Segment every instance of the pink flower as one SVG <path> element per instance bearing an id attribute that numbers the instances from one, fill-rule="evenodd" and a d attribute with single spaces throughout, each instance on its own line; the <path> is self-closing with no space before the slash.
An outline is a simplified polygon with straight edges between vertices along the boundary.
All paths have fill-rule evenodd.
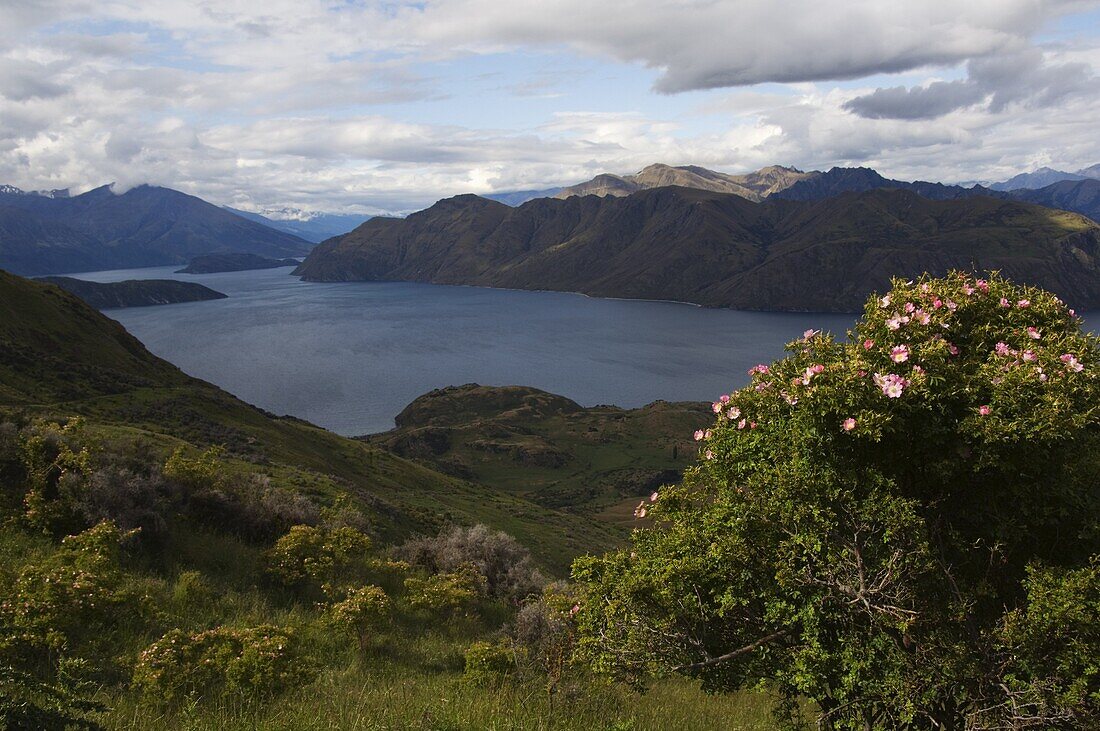
<path id="1" fill-rule="evenodd" d="M 949 311 L 954 312 L 957 308 L 957 304 L 953 301 L 949 300 L 946 302 L 946 306 Z"/>
<path id="2" fill-rule="evenodd" d="M 975 289 L 967 284 L 963 286 L 963 293 L 969 296 L 974 294 Z"/>
<path id="3" fill-rule="evenodd" d="M 570 615 L 574 615 L 580 611 L 580 607 L 579 604 L 574 604 L 570 610 Z"/>
<path id="4" fill-rule="evenodd" d="M 723 405 L 719 402 L 715 401 L 717 402 L 712 403 L 712 410 L 715 414 L 719 414 L 723 409 Z"/>
<path id="5" fill-rule="evenodd" d="M 901 325 L 901 318 L 897 317 L 889 318 L 885 322 L 886 327 L 891 331 L 895 331 L 899 329 Z"/>
<path id="6" fill-rule="evenodd" d="M 754 429 L 758 426 L 756 421 L 750 421 L 749 423 L 749 427 L 750 429 Z"/>
<path id="7" fill-rule="evenodd" d="M 1028 362 L 1036 362 L 1038 359 L 1038 355 L 1034 351 L 1030 350 L 1025 350 L 1022 354 L 1023 361 Z"/>
<path id="8" fill-rule="evenodd" d="M 937 296 L 932 303 L 933 307 L 938 310 L 943 307 L 943 301 Z"/>
<path id="9" fill-rule="evenodd" d="M 723 404 L 728 404 L 730 400 L 730 396 L 728 395 L 724 395 L 720 396 L 719 401 Z"/>
<path id="10" fill-rule="evenodd" d="M 995 346 L 995 351 L 997 355 L 1004 356 L 1008 356 L 1016 353 L 1016 351 L 1009 347 L 1006 343 L 1002 342 L 998 342 Z"/>
<path id="11" fill-rule="evenodd" d="M 739 430 L 743 430 L 746 426 L 747 424 L 747 420 L 745 419 L 741 419 L 738 423 L 737 427 Z"/>
<path id="12" fill-rule="evenodd" d="M 1017 307 L 1024 309 L 1029 308 L 1030 304 L 1029 300 L 1025 299 L 1022 299 L 1017 301 Z"/>
<path id="13" fill-rule="evenodd" d="M 891 301 L 891 298 L 888 294 L 879 300 L 880 308 L 885 308 L 889 306 Z"/>
<path id="14" fill-rule="evenodd" d="M 1075 317 L 1076 315 L 1075 310 L 1071 308 L 1068 310 L 1068 314 L 1072 317 Z"/>
<path id="15" fill-rule="evenodd" d="M 736 407 L 732 407 L 727 411 L 727 416 L 730 420 L 734 420 L 740 417 L 741 413 L 740 409 Z"/>
<path id="16" fill-rule="evenodd" d="M 713 451 L 708 449 L 704 454 L 705 459 L 708 460 L 712 460 L 714 459 L 714 455 Z"/>
<path id="17" fill-rule="evenodd" d="M 748 372 L 750 376 L 757 373 L 761 374 L 765 374 L 769 373 L 770 369 L 767 365 L 763 364 L 759 364 L 751 368 Z"/>
<path id="18" fill-rule="evenodd" d="M 855 429 L 857 423 L 856 419 L 849 417 L 842 422 L 842 428 L 844 431 L 849 432 Z"/>
<path id="19" fill-rule="evenodd" d="M 865 350 L 869 350 L 873 348 L 874 344 L 874 339 L 867 339 L 863 342 L 863 346 Z"/>
<path id="20" fill-rule="evenodd" d="M 647 513 L 646 502 L 644 500 L 638 504 L 634 511 L 634 517 L 639 519 L 645 517 Z"/>
<path id="21" fill-rule="evenodd" d="M 918 364 L 914 364 L 912 367 L 913 372 L 917 374 L 922 374 L 924 373 L 924 369 Z"/>
<path id="22" fill-rule="evenodd" d="M 795 406 L 798 402 L 798 398 L 790 395 L 786 392 L 782 392 L 781 395 L 784 400 L 791 406 Z"/>
<path id="23" fill-rule="evenodd" d="M 975 283 L 976 288 L 984 293 L 988 293 L 989 289 L 989 285 L 987 281 L 983 279 L 978 279 Z"/>
<path id="24" fill-rule="evenodd" d="M 824 371 L 825 367 L 821 364 L 815 364 L 810 367 L 810 371 L 811 370 L 813 374 L 819 374 Z"/>
<path id="25" fill-rule="evenodd" d="M 702 430 L 696 430 L 693 435 L 695 441 L 702 441 L 705 436 L 705 432 Z"/>
<path id="26" fill-rule="evenodd" d="M 918 308 L 913 314 L 913 320 L 914 320 L 923 325 L 928 325 L 930 322 L 930 315 L 922 310 Z"/>
<path id="27" fill-rule="evenodd" d="M 1031 339 L 1039 340 L 1042 337 L 1040 331 L 1036 327 L 1030 326 L 1027 329 L 1027 333 Z"/>
<path id="28" fill-rule="evenodd" d="M 803 332 L 803 338 L 807 340 L 812 338 L 817 335 L 819 331 L 813 329 L 809 329 Z"/>
<path id="29" fill-rule="evenodd" d="M 1081 372 L 1084 367 L 1076 358 L 1073 354 L 1066 353 L 1060 356 L 1060 360 L 1067 365 L 1067 370 L 1074 372 Z"/>
<path id="30" fill-rule="evenodd" d="M 916 309 L 915 305 L 911 302 L 905 302 L 904 309 L 906 313 L 913 313 Z"/>
<path id="31" fill-rule="evenodd" d="M 704 433 L 704 439 L 708 440 L 712 437 L 712 433 L 711 429 L 706 429 Z"/>
<path id="32" fill-rule="evenodd" d="M 898 398 L 903 394 L 904 390 L 909 384 L 907 380 L 896 374 L 888 374 L 884 376 L 875 372 L 873 379 L 876 385 L 879 386 L 883 393 L 890 398 Z"/>
<path id="33" fill-rule="evenodd" d="M 910 353 L 908 347 L 905 345 L 899 345 L 891 349 L 890 358 L 895 363 L 901 363 L 908 360 Z"/>
<path id="34" fill-rule="evenodd" d="M 949 342 L 948 341 L 947 346 L 948 352 L 953 356 L 957 356 L 959 353 L 959 348 L 955 345 Z"/>
<path id="35" fill-rule="evenodd" d="M 920 287 L 921 291 L 924 293 L 929 293 L 931 288 L 929 284 L 927 283 L 922 283 Z"/>
<path id="36" fill-rule="evenodd" d="M 991 407 L 987 405 L 981 405 L 978 410 L 980 415 L 985 416 L 991 414 Z"/>
<path id="37" fill-rule="evenodd" d="M 650 502 L 656 502 L 659 496 L 658 492 L 655 491 L 651 493 L 650 498 Z"/>
<path id="38" fill-rule="evenodd" d="M 1009 308 L 1012 306 L 1011 305 L 1010 301 L 1003 297 L 1000 300 L 1000 306 L 1003 308 Z"/>

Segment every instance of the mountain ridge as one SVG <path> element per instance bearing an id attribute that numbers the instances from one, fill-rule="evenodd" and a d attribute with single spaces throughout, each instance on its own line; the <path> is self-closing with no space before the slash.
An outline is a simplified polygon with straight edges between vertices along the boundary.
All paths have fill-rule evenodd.
<path id="1" fill-rule="evenodd" d="M 934 201 L 909 190 L 875 190 L 837 195 L 826 200 L 796 201 L 774 197 L 758 204 L 736 195 L 676 187 L 648 189 L 625 197 L 576 196 L 564 199 L 535 199 L 515 208 L 472 195 L 456 196 L 402 219 L 373 219 L 351 233 L 320 244 L 294 272 L 307 281 L 395 280 L 578 292 L 598 296 L 670 300 L 741 309 L 807 311 L 857 311 L 871 291 L 886 288 L 890 277 L 960 269 L 1001 269 L 1008 276 L 1049 288 L 1081 308 L 1100 306 L 1100 226 L 1079 215 L 986 195 Z"/>

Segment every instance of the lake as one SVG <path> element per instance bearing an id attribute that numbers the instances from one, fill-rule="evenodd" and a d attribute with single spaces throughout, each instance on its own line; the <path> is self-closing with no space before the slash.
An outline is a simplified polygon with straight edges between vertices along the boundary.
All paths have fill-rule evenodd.
<path id="1" fill-rule="evenodd" d="M 855 319 L 851 315 L 761 313 L 701 308 L 677 303 L 597 299 L 569 293 L 534 292 L 410 283 L 305 283 L 290 275 L 290 268 L 200 275 L 174 274 L 177 266 L 76 274 L 71 276 L 100 282 L 160 278 L 197 282 L 229 295 L 229 299 L 106 311 L 157 355 L 251 403 L 278 414 L 291 414 L 348 436 L 392 429 L 394 416 L 418 395 L 436 388 L 474 382 L 486 385 L 529 385 L 569 397 L 586 406 L 608 403 L 633 408 L 658 400 L 709 400 L 747 383 L 749 367 L 781 356 L 784 345 L 810 327 L 843 333 Z"/>

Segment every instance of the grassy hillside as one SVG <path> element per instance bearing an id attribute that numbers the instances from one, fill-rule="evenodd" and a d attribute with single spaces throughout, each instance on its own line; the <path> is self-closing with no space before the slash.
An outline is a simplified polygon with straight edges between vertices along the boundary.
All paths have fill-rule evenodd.
<path id="1" fill-rule="evenodd" d="M 370 444 L 345 438 L 291 417 L 277 417 L 247 404 L 209 384 L 190 377 L 150 353 L 120 326 L 61 289 L 0 272 L 0 406 L 16 406 L 34 413 L 86 416 L 94 429 L 114 438 L 143 440 L 164 456 L 181 443 L 198 448 L 222 444 L 241 469 L 260 470 L 324 502 L 347 491 L 374 517 L 379 532 L 390 541 L 417 532 L 434 532 L 448 522 L 470 523 L 483 522 L 506 531 L 532 546 L 540 560 L 551 569 L 561 572 L 578 552 L 601 549 L 621 539 L 620 532 L 595 520 L 554 509 L 416 464 Z"/>
<path id="2" fill-rule="evenodd" d="M 691 434 L 714 421 L 709 404 L 657 402 L 638 409 L 623 409 L 612 406 L 582 407 L 568 399 L 528 387 L 485 387 L 472 384 L 433 391 L 415 400 L 396 419 L 397 429 L 366 439 L 398 454 L 548 507 L 599 517 L 614 522 L 633 522 L 632 510 L 639 498 L 680 477 L 680 472 L 694 459 L 697 449 Z"/>

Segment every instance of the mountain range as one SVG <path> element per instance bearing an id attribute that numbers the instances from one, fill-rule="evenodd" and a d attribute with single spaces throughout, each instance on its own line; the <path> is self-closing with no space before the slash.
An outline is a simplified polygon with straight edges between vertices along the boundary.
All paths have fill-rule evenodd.
<path id="1" fill-rule="evenodd" d="M 227 295 L 196 283 L 158 279 L 136 280 L 102 283 L 61 276 L 48 276 L 36 280 L 55 285 L 75 295 L 96 309 L 104 309 L 151 306 L 220 299 L 225 299 Z"/>
<path id="2" fill-rule="evenodd" d="M 317 243 L 331 237 L 347 233 L 372 217 L 364 214 L 338 214 L 307 211 L 297 208 L 265 209 L 261 212 L 249 212 L 225 206 L 225 210 L 247 219 L 301 238 L 312 243 Z"/>
<path id="3" fill-rule="evenodd" d="M 660 187 L 677 186 L 709 191 L 735 194 L 750 200 L 759 201 L 798 182 L 822 174 L 817 172 L 805 173 L 794 168 L 779 166 L 770 166 L 748 174 L 732 175 L 718 172 L 697 166 L 683 166 L 677 167 L 661 164 L 652 164 L 634 175 L 622 176 L 610 174 L 601 174 L 589 181 L 558 190 L 552 197 L 563 199 L 575 196 L 593 195 L 604 196 L 626 196 L 639 191 Z"/>
<path id="4" fill-rule="evenodd" d="M 142 185 L 117 194 L 107 185 L 76 196 L 27 193 L 7 186 L 0 194 L 0 267 L 16 273 L 35 275 L 114 268 L 141 267 L 185 263 L 200 253 L 242 252 L 277 258 L 302 256 L 313 246 L 303 238 L 248 220 L 198 198 L 167 188 Z"/>
<path id="5" fill-rule="evenodd" d="M 1046 287 L 1081 309 L 1100 306 L 1100 227 L 1083 216 L 1019 201 L 974 194 L 937 201 L 906 189 L 880 189 L 841 193 L 823 200 L 770 198 L 758 204 L 739 195 L 679 187 L 664 187 L 637 192 L 625 197 L 574 196 L 564 199 L 535 199 L 515 208 L 472 195 L 456 196 L 402 219 L 376 217 L 350 233 L 320 244 L 294 272 L 311 281 L 394 280 L 580 292 L 598 296 L 673 300 L 740 309 L 856 312 L 870 292 L 887 288 L 890 276 L 914 276 L 926 271 L 940 275 L 951 269 L 999 270 L 1013 279 Z M 799 186 L 815 186 L 802 192 L 833 191 L 828 173 L 794 184 L 784 192 L 797 194 Z"/>

